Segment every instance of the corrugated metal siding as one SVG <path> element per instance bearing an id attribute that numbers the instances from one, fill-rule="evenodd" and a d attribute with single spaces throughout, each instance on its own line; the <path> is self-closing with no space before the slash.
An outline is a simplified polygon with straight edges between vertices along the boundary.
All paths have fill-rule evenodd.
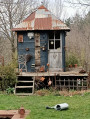
<path id="1" fill-rule="evenodd" d="M 49 11 L 44 6 L 40 6 L 36 11 L 31 14 L 29 14 L 31 15 L 27 17 L 24 21 L 19 24 L 14 28 L 12 29 L 13 31 L 28 30 L 65 30 L 69 31 L 71 29 L 67 27 L 65 23 L 64 25 L 64 22 L 63 22 L 56 17 Z"/>
<path id="2" fill-rule="evenodd" d="M 26 18 L 23 22 L 30 21 L 34 20 L 35 16 L 35 12 L 32 12 L 34 13 L 30 13 L 32 14 Z"/>
<path id="3" fill-rule="evenodd" d="M 52 27 L 52 19 L 50 18 L 38 18 L 35 20 L 35 24 L 34 28 L 38 30 L 39 29 L 44 30 L 42 29 L 46 30 L 50 30 Z"/>
<path id="4" fill-rule="evenodd" d="M 45 71 L 47 71 L 47 67 L 48 59 L 48 34 L 44 32 L 42 33 L 40 33 L 40 47 L 45 46 L 46 48 L 46 50 L 44 52 L 41 48 L 40 52 L 40 56 L 41 60 L 40 58 L 41 62 L 41 66 L 44 65 L 45 67 Z"/>
<path id="5" fill-rule="evenodd" d="M 32 39 L 30 40 L 27 35 L 27 32 L 19 32 L 18 35 L 21 34 L 23 35 L 23 43 L 18 43 L 18 56 L 21 55 L 25 55 L 30 54 L 32 57 L 30 61 L 28 62 L 27 63 L 27 70 L 28 72 L 32 72 L 33 70 L 31 67 L 32 64 L 35 64 L 35 43 L 34 39 Z M 29 51 L 26 51 L 26 48 L 29 48 Z"/>

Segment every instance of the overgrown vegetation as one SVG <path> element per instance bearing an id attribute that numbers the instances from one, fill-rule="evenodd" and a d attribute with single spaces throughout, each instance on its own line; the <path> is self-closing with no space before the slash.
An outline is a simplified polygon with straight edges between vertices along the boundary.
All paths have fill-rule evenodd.
<path id="1" fill-rule="evenodd" d="M 66 53 L 66 67 L 69 67 L 70 65 L 74 66 L 75 64 L 79 65 L 80 63 L 79 64 L 79 60 L 77 56 L 77 55 L 70 53 L 67 55 Z"/>
<path id="2" fill-rule="evenodd" d="M 0 73 L 1 85 L 1 89 L 4 90 L 5 90 L 9 87 L 11 87 L 12 88 L 15 84 L 17 76 L 16 75 L 15 68 L 17 67 L 17 63 L 16 59 L 13 59 L 12 62 L 4 66 L 0 66 Z"/>

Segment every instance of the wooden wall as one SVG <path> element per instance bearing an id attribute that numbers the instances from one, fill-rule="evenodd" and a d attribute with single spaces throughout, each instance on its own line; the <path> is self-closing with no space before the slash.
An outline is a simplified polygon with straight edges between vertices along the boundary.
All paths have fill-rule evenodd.
<path id="1" fill-rule="evenodd" d="M 25 32 L 25 31 L 23 32 L 18 32 L 17 37 L 17 38 L 21 35 L 23 35 L 23 41 L 19 42 L 18 43 L 17 50 L 18 48 L 18 56 L 22 55 L 26 55 L 30 54 L 32 57 L 30 61 L 26 63 L 27 67 L 27 72 L 35 72 L 35 69 L 36 71 L 39 65 L 39 67 L 41 66 L 45 66 L 45 71 L 47 71 L 48 56 L 48 37 L 47 33 L 43 32 L 34 32 L 35 34 L 34 38 L 30 39 L 28 38 L 27 33 L 29 32 Z M 36 65 L 34 69 L 34 66 L 32 69 L 32 64 L 35 64 Z M 42 50 L 42 47 L 45 46 L 45 50 Z M 27 50 L 26 52 L 26 48 L 29 48 L 28 52 Z M 20 69 L 22 67 L 21 65 Z M 38 40 L 37 42 L 35 41 Z M 39 35 L 40 33 L 40 37 Z"/>
<path id="2" fill-rule="evenodd" d="M 41 46 L 40 53 L 41 58 L 40 56 L 41 62 L 41 66 L 45 65 L 45 71 L 47 71 L 48 66 L 47 68 L 48 58 L 48 33 L 46 33 L 42 32 L 40 35 L 40 48 Z M 45 47 L 45 50 L 41 49 L 44 47 Z"/>
<path id="3" fill-rule="evenodd" d="M 23 35 L 23 42 L 18 42 L 18 47 L 17 45 L 18 53 L 18 58 L 20 55 L 24 55 L 28 54 L 26 55 L 30 54 L 32 57 L 30 61 L 26 63 L 27 65 L 27 72 L 32 72 L 35 70 L 31 68 L 32 64 L 35 64 L 35 42 L 34 38 L 30 39 L 29 38 L 27 35 L 27 32 L 23 31 L 25 32 L 18 32 L 18 36 L 21 35 Z M 26 52 L 26 48 L 29 48 L 28 52 L 27 50 Z"/>
<path id="4" fill-rule="evenodd" d="M 40 39 L 38 46 L 37 47 L 37 43 L 35 42 L 37 38 L 35 38 L 35 35 L 34 38 L 30 39 L 29 38 L 27 34 L 27 33 L 31 31 L 21 31 L 23 32 L 19 32 L 17 33 L 17 37 L 18 39 L 19 35 L 23 35 L 23 42 L 21 37 L 20 41 L 21 39 L 21 42 L 17 42 L 18 46 L 17 44 L 18 54 L 18 56 L 23 55 L 30 55 L 32 56 L 30 60 L 30 62 L 29 60 L 26 64 L 27 68 L 27 72 L 34 72 L 36 71 L 35 67 L 32 67 L 32 65 L 37 65 L 37 62 L 39 62 L 38 65 L 39 63 L 39 67 L 44 66 L 45 66 L 45 71 L 47 71 L 48 55 L 48 31 L 34 31 L 34 34 L 37 34 L 41 36 L 37 37 L 39 38 L 38 40 Z M 65 69 L 65 48 L 64 50 L 65 42 L 65 32 L 62 32 L 62 67 L 64 71 Z M 37 56 L 37 52 L 38 52 L 40 56 L 39 57 L 38 59 Z M 27 47 L 29 50 L 26 50 Z M 43 51 L 43 47 L 45 48 Z"/>

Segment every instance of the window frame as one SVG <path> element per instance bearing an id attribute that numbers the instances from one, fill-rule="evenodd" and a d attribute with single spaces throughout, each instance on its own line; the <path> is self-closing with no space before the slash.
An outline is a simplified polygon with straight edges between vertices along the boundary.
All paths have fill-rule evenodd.
<path id="1" fill-rule="evenodd" d="M 58 50 L 56 49 L 55 48 L 55 40 L 59 40 L 60 42 L 60 50 L 61 48 L 61 32 L 60 35 L 60 39 L 55 39 L 55 32 L 57 31 L 54 31 L 54 39 L 49 39 L 49 35 L 48 38 L 48 50 Z M 50 49 L 49 46 L 49 41 L 51 41 L 54 40 L 54 49 Z"/>

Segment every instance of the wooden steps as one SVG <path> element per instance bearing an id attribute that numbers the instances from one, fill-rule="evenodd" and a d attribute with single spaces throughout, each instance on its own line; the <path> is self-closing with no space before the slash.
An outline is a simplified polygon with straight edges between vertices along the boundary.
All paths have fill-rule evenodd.
<path id="1" fill-rule="evenodd" d="M 15 89 L 15 95 L 32 95 L 34 92 L 34 78 L 36 77 L 26 77 L 28 78 L 22 77 L 21 79 L 19 76 L 16 82 Z"/>
<path id="2" fill-rule="evenodd" d="M 34 82 L 35 81 L 18 81 L 24 83 Z"/>
<path id="3" fill-rule="evenodd" d="M 33 86 L 16 86 L 16 88 L 33 88 Z"/>
<path id="4" fill-rule="evenodd" d="M 15 95 L 20 96 L 28 96 L 26 95 L 30 96 L 28 95 L 33 95 L 33 93 L 18 93 Z"/>

